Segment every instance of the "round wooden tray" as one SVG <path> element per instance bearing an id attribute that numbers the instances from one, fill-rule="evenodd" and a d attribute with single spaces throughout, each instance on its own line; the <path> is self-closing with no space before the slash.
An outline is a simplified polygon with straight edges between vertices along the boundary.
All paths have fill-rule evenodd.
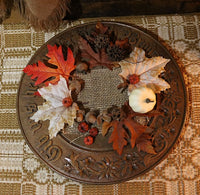
<path id="1" fill-rule="evenodd" d="M 95 143 L 89 146 L 84 145 L 82 137 L 78 135 L 76 130 L 66 135 L 61 132 L 54 138 L 50 140 L 48 134 L 48 127 L 49 121 L 45 121 L 33 122 L 30 118 L 37 110 L 37 106 L 43 104 L 43 98 L 34 95 L 38 88 L 30 78 L 27 74 L 22 76 L 18 92 L 17 105 L 19 123 L 24 137 L 27 143 L 34 153 L 46 164 L 55 171 L 71 179 L 81 182 L 93 184 L 108 184 L 117 183 L 131 179 L 148 171 L 158 164 L 166 157 L 170 150 L 174 145 L 179 136 L 184 123 L 186 111 L 186 91 L 183 78 L 180 69 L 171 55 L 161 44 L 146 33 L 137 28 L 130 25 L 114 22 L 101 22 L 105 25 L 112 29 L 119 39 L 128 38 L 133 49 L 136 46 L 144 49 L 148 57 L 157 56 L 161 56 L 171 60 L 166 66 L 166 72 L 162 76 L 169 83 L 171 88 L 163 96 L 161 106 L 163 114 L 151 118 L 151 126 L 155 130 L 153 131 L 156 154 L 148 154 L 142 151 L 138 152 L 136 148 L 131 148 L 128 144 L 124 149 L 122 155 L 117 154 L 112 148 L 112 144 L 108 144 L 108 136 L 103 137 L 100 133 L 95 140 Z M 90 23 L 67 29 L 54 37 L 46 43 L 37 51 L 28 64 L 31 64 L 44 60 L 47 52 L 47 44 L 54 45 L 70 46 L 76 56 L 79 34 L 83 32 L 90 33 L 95 27 L 95 23 Z M 103 75 L 109 69 L 100 69 Z M 88 94 L 88 102 L 93 97 Z M 111 103 L 116 105 L 116 102 Z"/>

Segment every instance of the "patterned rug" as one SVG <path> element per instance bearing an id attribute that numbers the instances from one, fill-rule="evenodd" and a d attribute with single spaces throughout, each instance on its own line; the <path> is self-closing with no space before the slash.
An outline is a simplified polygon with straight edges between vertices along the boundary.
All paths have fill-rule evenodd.
<path id="1" fill-rule="evenodd" d="M 171 51 L 178 63 L 183 73 L 188 93 L 188 110 L 186 122 L 178 142 L 168 157 L 152 170 L 144 175 L 130 181 L 120 184 L 99 186 L 83 184 L 69 180 L 52 171 L 37 158 L 31 151 L 25 142 L 18 125 L 16 113 L 16 100 L 18 87 L 22 73 L 22 69 L 26 66 L 31 57 L 41 45 L 52 37 L 66 28 L 90 21 L 94 21 L 97 19 L 89 19 L 79 20 L 60 28 L 57 32 L 51 33 L 36 32 L 26 24 L 14 13 L 10 19 L 0 26 L 0 43 L 1 49 L 0 56 L 1 60 L 0 69 L 0 195 L 18 195 L 22 194 L 31 195 L 65 195 L 72 195 L 81 194 L 88 195 L 97 194 L 102 195 L 139 194 L 144 195 L 163 194 L 174 195 L 178 194 L 193 195 L 200 194 L 200 78 L 200 14 L 192 15 L 148 16 L 144 16 L 112 18 L 112 20 L 130 23 L 145 29 L 157 36 L 161 43 Z M 104 20 L 111 20 L 111 18 L 104 18 Z"/>

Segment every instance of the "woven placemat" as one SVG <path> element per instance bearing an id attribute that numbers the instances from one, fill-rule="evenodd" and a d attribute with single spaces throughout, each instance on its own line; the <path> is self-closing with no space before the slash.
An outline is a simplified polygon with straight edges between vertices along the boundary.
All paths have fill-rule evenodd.
<path id="1" fill-rule="evenodd" d="M 199 130 L 200 124 L 200 47 L 200 14 L 195 15 L 185 15 L 181 16 L 177 15 L 163 16 L 145 16 L 112 18 L 117 21 L 126 22 L 142 27 L 158 36 L 160 41 L 171 51 L 182 70 L 188 92 L 188 115 L 182 135 L 169 156 L 160 164 L 146 174 L 128 182 L 112 185 L 102 186 L 81 184 L 67 179 L 52 171 L 46 166 L 30 151 L 23 138 L 17 122 L 16 111 L 16 100 L 18 85 L 20 81 L 22 70 L 26 65 L 31 57 L 40 46 L 56 34 L 73 25 L 95 20 L 97 19 L 89 19 L 79 20 L 65 26 L 53 33 L 36 32 L 22 21 L 17 19 L 14 15 L 0 27 L 1 62 L 0 69 L 0 190 L 0 194 L 4 195 L 33 194 L 67 194 L 71 195 L 78 194 L 106 194 L 170 194 L 188 194 L 192 195 L 200 194 L 200 134 Z M 111 20 L 110 18 L 104 18 L 104 20 Z"/>

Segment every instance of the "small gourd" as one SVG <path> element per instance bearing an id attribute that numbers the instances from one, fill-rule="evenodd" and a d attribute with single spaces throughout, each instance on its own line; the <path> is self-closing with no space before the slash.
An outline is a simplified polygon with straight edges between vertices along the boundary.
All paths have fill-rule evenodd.
<path id="1" fill-rule="evenodd" d="M 154 107 L 156 103 L 156 96 L 153 90 L 149 88 L 145 87 L 135 88 L 130 94 L 129 99 L 129 104 L 133 111 L 140 113 L 146 113 L 152 110 Z"/>

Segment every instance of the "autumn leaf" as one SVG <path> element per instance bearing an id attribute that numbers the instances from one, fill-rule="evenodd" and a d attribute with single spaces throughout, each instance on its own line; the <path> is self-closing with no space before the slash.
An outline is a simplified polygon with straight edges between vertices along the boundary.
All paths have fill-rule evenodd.
<path id="1" fill-rule="evenodd" d="M 113 128 L 113 131 L 109 139 L 109 143 L 113 143 L 113 149 L 117 151 L 119 155 L 121 155 L 124 147 L 125 146 L 127 145 L 127 141 L 128 135 L 126 131 L 123 126 L 123 121 L 118 121 L 116 120 L 111 123 L 111 124 Z"/>
<path id="2" fill-rule="evenodd" d="M 122 71 L 119 75 L 123 78 L 129 83 L 128 86 L 128 90 L 129 94 L 133 89 L 140 87 L 150 87 L 156 93 L 160 93 L 160 91 L 164 91 L 165 89 L 170 88 L 170 85 L 163 79 L 159 77 L 160 74 L 165 71 L 164 69 L 165 65 L 171 60 L 161 57 L 161 56 L 149 58 L 145 57 L 145 51 L 139 48 L 135 48 L 133 52 L 131 52 L 130 57 L 125 59 L 125 60 L 120 61 L 119 63 L 121 67 Z M 126 87 L 127 85 L 125 82 L 124 86 Z M 123 86 L 124 85 L 120 85 L 119 87 Z"/>
<path id="3" fill-rule="evenodd" d="M 104 121 L 102 125 L 102 135 L 105 136 L 112 125 L 111 122 Z"/>
<path id="4" fill-rule="evenodd" d="M 151 136 L 150 136 L 147 134 L 143 133 L 141 136 L 136 139 L 136 146 L 139 152 L 142 151 L 146 152 L 150 154 L 156 154 L 156 153 L 153 146 L 152 145 Z"/>
<path id="5" fill-rule="evenodd" d="M 37 112 L 30 118 L 36 122 L 40 120 L 44 121 L 49 119 L 50 123 L 48 128 L 49 132 L 50 138 L 52 138 L 56 136 L 58 132 L 64 128 L 65 123 L 69 125 L 69 126 L 73 126 L 74 120 L 76 117 L 76 113 L 78 109 L 78 105 L 72 101 L 71 96 L 71 92 L 68 88 L 65 78 L 61 77 L 59 81 L 56 85 L 49 84 L 49 86 L 38 89 L 39 92 L 42 97 L 46 100 L 43 104 L 44 105 L 38 106 Z M 65 100 L 69 100 L 70 99 L 69 104 L 66 104 Z"/>
<path id="6" fill-rule="evenodd" d="M 125 119 L 123 124 L 126 128 L 127 127 L 131 134 L 131 137 L 130 142 L 133 149 L 135 147 L 136 139 L 143 133 L 144 133 L 147 127 L 140 124 L 135 121 L 130 117 L 126 118 L 128 119 Z"/>
<path id="7" fill-rule="evenodd" d="M 130 140 L 130 142 L 133 149 L 135 147 L 136 139 L 143 133 L 144 133 L 147 127 L 140 124 L 134 121 L 135 120 L 131 118 L 133 117 L 127 117 L 129 118 L 125 118 L 120 121 L 118 121 L 116 120 L 111 122 L 111 126 L 113 127 L 113 131 L 109 139 L 109 143 L 113 143 L 113 149 L 117 151 L 119 155 L 121 155 L 124 147 L 125 146 L 128 144 L 127 140 Z M 126 130 L 128 130 L 130 134 L 130 137 L 129 135 Z"/>
<path id="8" fill-rule="evenodd" d="M 29 65 L 26 66 L 23 71 L 28 74 L 31 78 L 32 79 L 37 79 L 34 85 L 38 85 L 44 82 L 46 86 L 50 83 L 52 84 L 56 84 L 59 80 L 60 76 L 64 77 L 67 81 L 69 77 L 71 72 L 75 69 L 75 65 L 74 64 L 75 60 L 73 56 L 73 54 L 70 48 L 68 48 L 67 56 L 67 60 L 65 60 L 63 54 L 62 50 L 62 46 L 57 47 L 56 45 L 52 46 L 51 45 L 47 45 L 48 49 L 48 54 L 47 52 L 46 56 L 49 57 L 48 63 L 49 63 L 56 66 L 56 68 L 53 68 L 46 65 L 42 62 L 40 61 L 39 60 L 37 64 Z"/>
<path id="9" fill-rule="evenodd" d="M 110 69 L 111 70 L 115 65 L 109 59 L 109 58 L 106 53 L 105 48 L 100 49 L 98 53 L 95 52 L 87 41 L 81 37 L 80 38 L 79 43 L 79 47 L 81 51 L 81 54 L 82 58 L 86 59 L 91 69 L 97 66 L 104 66 Z"/>
<path id="10" fill-rule="evenodd" d="M 105 136 L 110 129 L 114 129 L 113 130 L 110 137 L 108 142 L 113 144 L 113 149 L 116 150 L 121 156 L 124 146 L 125 146 L 129 143 L 130 143 L 132 148 L 134 148 L 138 143 L 138 148 L 143 151 L 149 152 L 149 153 L 153 154 L 153 148 L 151 148 L 151 146 L 153 147 L 149 136 L 142 136 L 148 134 L 152 132 L 151 128 L 143 124 L 138 123 L 135 119 L 136 116 L 145 116 L 152 117 L 157 115 L 161 113 L 157 111 L 152 111 L 148 113 L 142 114 L 134 112 L 129 105 L 127 100 L 123 105 L 120 110 L 120 119 L 122 120 L 114 120 L 110 122 L 108 122 L 104 121 L 102 125 L 102 135 Z M 147 140 L 144 139 L 146 138 Z M 147 147 L 146 149 L 144 148 Z"/>

